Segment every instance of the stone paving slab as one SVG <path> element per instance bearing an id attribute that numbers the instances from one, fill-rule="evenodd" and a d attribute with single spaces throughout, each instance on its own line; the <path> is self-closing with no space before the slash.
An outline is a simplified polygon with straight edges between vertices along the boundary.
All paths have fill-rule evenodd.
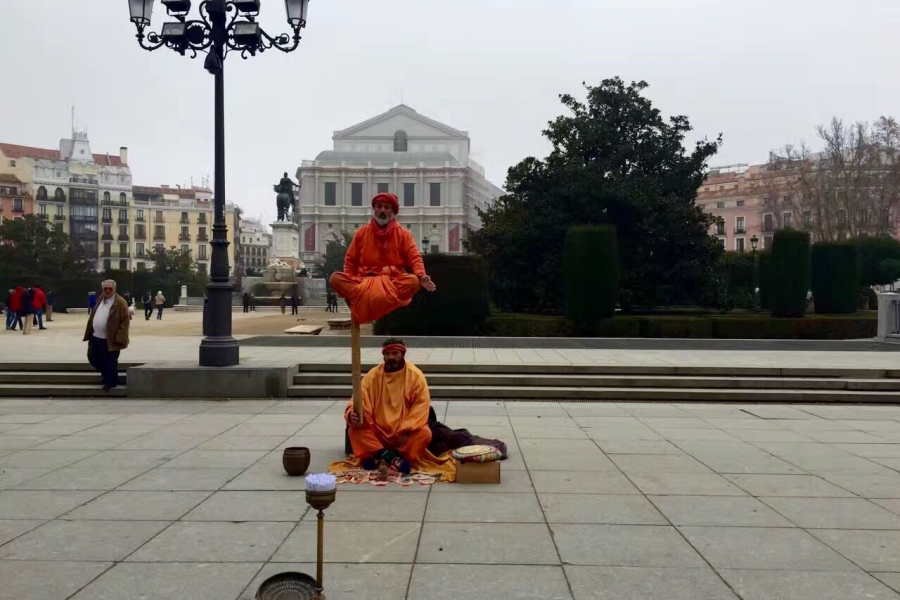
<path id="1" fill-rule="evenodd" d="M 325 581 L 327 597 L 382 600 L 481 598 L 772 600 L 900 600 L 900 460 L 900 407 L 602 403 L 434 403 L 451 425 L 502 437 L 511 448 L 499 485 L 446 485 L 410 487 L 341 486 L 336 503 L 326 511 Z M 281 468 L 281 448 L 296 444 L 312 448 L 314 470 L 342 456 L 344 401 L 72 401 L 0 399 L 0 447 L 0 596 L 43 600 L 147 598 L 251 599 L 265 576 L 290 569 L 314 573 L 316 520 L 301 497 L 305 479 L 288 477 Z"/>

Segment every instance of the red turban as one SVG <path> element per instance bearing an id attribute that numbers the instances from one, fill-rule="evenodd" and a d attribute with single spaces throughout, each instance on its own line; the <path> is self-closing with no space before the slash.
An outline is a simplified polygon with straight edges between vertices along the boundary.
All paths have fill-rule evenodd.
<path id="1" fill-rule="evenodd" d="M 400 352 L 405 357 L 406 349 L 405 345 L 401 342 L 402 343 L 394 343 L 383 346 L 382 351 L 383 354 L 394 351 Z"/>
<path id="2" fill-rule="evenodd" d="M 399 213 L 399 202 L 397 196 L 393 194 L 385 192 L 383 192 L 375 195 L 372 200 L 372 206 L 374 207 L 376 203 L 381 202 L 390 204 L 392 207 L 395 215 Z"/>

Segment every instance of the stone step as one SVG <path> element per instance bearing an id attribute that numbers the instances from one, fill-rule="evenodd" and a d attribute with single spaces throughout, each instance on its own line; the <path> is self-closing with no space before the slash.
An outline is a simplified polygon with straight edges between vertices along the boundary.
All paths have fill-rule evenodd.
<path id="1" fill-rule="evenodd" d="M 900 379 L 882 378 L 878 379 L 758 377 L 735 377 L 634 375 L 630 376 L 614 375 L 534 374 L 465 374 L 433 373 L 427 375 L 430 386 L 528 386 L 551 387 L 561 386 L 572 387 L 618 387 L 741 389 L 792 389 L 900 391 Z M 301 386 L 334 385 L 347 387 L 351 386 L 351 376 L 347 371 L 324 373 L 302 372 L 294 376 L 293 384 Z"/>
<path id="2" fill-rule="evenodd" d="M 32 397 L 55 398 L 88 397 L 124 397 L 126 393 L 124 386 L 105 392 L 99 384 L 22 384 L 2 383 L 0 387 L 0 397 Z"/>
<path id="3" fill-rule="evenodd" d="M 900 392 L 883 391 L 835 390 L 816 390 L 726 389 L 627 387 L 509 386 L 481 386 L 460 385 L 456 386 L 429 386 L 432 399 L 488 400 L 499 399 L 543 399 L 645 401 L 777 402 L 782 403 L 802 402 L 877 403 L 900 403 Z M 290 397 L 347 398 L 352 394 L 349 385 L 334 385 L 302 386 L 294 385 L 287 390 Z"/>
<path id="4" fill-rule="evenodd" d="M 96 384 L 100 379 L 100 375 L 95 371 L 52 371 L 48 372 L 36 371 L 22 371 L 18 372 L 8 371 L 0 371 L 0 384 L 30 384 L 34 385 L 49 384 Z M 119 384 L 126 384 L 126 372 L 120 371 L 118 378 Z"/>
<path id="5" fill-rule="evenodd" d="M 793 367 L 683 366 L 662 366 L 551 364 L 517 364 L 513 363 L 495 364 L 482 363 L 474 364 L 428 363 L 418 365 L 426 375 L 442 373 L 463 374 L 467 373 L 488 374 L 548 374 L 613 375 L 685 376 L 761 377 L 838 378 L 854 378 L 863 379 L 900 378 L 900 369 L 840 368 Z M 299 373 L 348 373 L 350 368 L 346 362 L 298 364 Z M 361 365 L 364 372 L 374 367 L 375 363 L 365 363 Z"/>
<path id="6" fill-rule="evenodd" d="M 5 372 L 74 372 L 95 371 L 93 367 L 87 362 L 86 349 L 83 360 L 71 361 L 64 361 L 42 362 L 37 361 L 21 362 L 0 362 L 0 371 Z M 120 372 L 127 371 L 128 368 L 142 364 L 141 362 L 130 362 L 120 361 L 118 365 Z"/>

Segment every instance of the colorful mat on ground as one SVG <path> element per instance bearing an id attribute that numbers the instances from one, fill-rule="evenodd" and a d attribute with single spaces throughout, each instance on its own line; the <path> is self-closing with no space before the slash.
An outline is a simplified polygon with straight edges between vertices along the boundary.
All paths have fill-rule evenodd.
<path id="1" fill-rule="evenodd" d="M 375 485 L 380 485 L 392 482 L 402 485 L 409 485 L 416 484 L 429 485 L 435 482 L 444 482 L 451 483 L 456 481 L 456 462 L 450 452 L 446 452 L 437 458 L 426 450 L 424 455 L 414 462 L 411 475 L 405 476 L 393 470 L 389 472 L 388 482 L 378 482 L 378 470 L 370 471 L 362 469 L 361 460 L 353 457 L 330 463 L 328 471 L 337 476 L 337 483 L 363 483 Z M 427 483 L 419 483 L 429 478 L 434 480 Z M 368 474 L 364 479 L 363 473 Z"/>

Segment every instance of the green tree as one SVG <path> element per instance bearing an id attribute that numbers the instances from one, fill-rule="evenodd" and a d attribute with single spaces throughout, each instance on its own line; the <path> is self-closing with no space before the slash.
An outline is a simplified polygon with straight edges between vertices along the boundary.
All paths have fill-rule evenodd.
<path id="1" fill-rule="evenodd" d="M 667 121 L 643 94 L 648 84 L 642 81 L 628 85 L 616 77 L 587 88 L 586 103 L 566 94 L 559 97 L 570 114 L 553 119 L 543 133 L 552 143 L 552 151 L 544 160 L 528 157 L 509 170 L 506 185 L 507 194 L 481 215 L 484 228 L 468 236 L 467 248 L 483 257 L 488 266 L 494 300 L 501 309 L 512 311 L 559 312 L 562 308 L 562 253 L 566 230 L 572 225 L 605 224 L 615 226 L 618 235 L 622 272 L 619 297 L 625 310 L 633 303 L 647 304 L 707 301 L 707 292 L 721 288 L 720 245 L 709 232 L 716 219 L 694 204 L 696 193 L 703 180 L 708 161 L 717 151 L 722 139 L 698 141 L 691 151 L 685 151 L 686 137 L 692 130 L 687 116 L 672 116 Z"/>
<path id="2" fill-rule="evenodd" d="M 199 271 L 197 263 L 193 260 L 190 251 L 186 252 L 173 246 L 168 249 L 161 247 L 155 248 L 152 258 L 154 264 L 153 273 L 163 281 L 165 286 L 175 286 L 188 285 L 189 295 L 200 295 L 204 293 L 209 280 L 207 273 Z"/>
<path id="3" fill-rule="evenodd" d="M 894 285 L 897 280 L 900 280 L 900 260 L 894 259 L 886 259 L 881 262 L 879 266 L 884 278 L 890 282 L 891 290 L 894 290 Z"/>
<path id="4" fill-rule="evenodd" d="M 882 271 L 881 266 L 883 261 L 892 259 L 896 260 L 900 259 L 900 242 L 889 236 L 873 236 L 863 235 L 857 239 L 861 268 L 861 285 L 865 287 L 876 285 L 886 285 L 892 283 L 890 276 Z"/>
<path id="5" fill-rule="evenodd" d="M 770 294 L 772 315 L 776 317 L 802 317 L 806 309 L 810 280 L 810 233 L 791 229 L 780 229 L 775 232 L 771 260 L 771 277 L 772 289 Z"/>
<path id="6" fill-rule="evenodd" d="M 84 258 L 84 253 L 79 245 L 72 242 L 68 235 L 35 215 L 28 215 L 20 219 L 5 219 L 0 227 L 0 279 L 11 282 L 28 283 L 40 283 L 50 285 L 65 278 L 73 278 L 86 275 L 89 271 Z"/>
<path id="7" fill-rule="evenodd" d="M 315 267 L 314 276 L 317 278 L 323 278 L 327 281 L 330 276 L 333 272 L 343 270 L 345 254 L 353 238 L 354 234 L 343 229 L 339 234 L 332 232 L 331 237 L 326 243 L 326 250 L 323 263 Z"/>
<path id="8" fill-rule="evenodd" d="M 579 332 L 595 335 L 599 328 L 600 319 L 608 319 L 614 315 L 618 295 L 619 273 L 619 260 L 618 247 L 615 228 L 607 226 L 573 226 L 567 231 L 564 250 L 564 289 L 565 311 L 568 318 L 572 321 Z"/>

